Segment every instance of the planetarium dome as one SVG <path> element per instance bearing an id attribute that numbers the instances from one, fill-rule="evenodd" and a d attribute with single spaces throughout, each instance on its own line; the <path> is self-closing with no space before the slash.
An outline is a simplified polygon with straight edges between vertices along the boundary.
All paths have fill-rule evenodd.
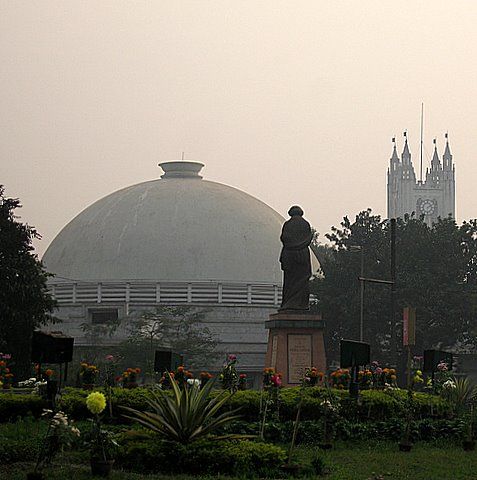
<path id="1" fill-rule="evenodd" d="M 164 173 L 160 179 L 145 182 L 119 190 L 95 202 L 65 226 L 48 248 L 43 258 L 46 269 L 61 278 L 88 281 L 146 280 L 177 282 L 206 281 L 261 283 L 281 283 L 281 273 L 278 261 L 280 249 L 280 230 L 284 219 L 265 203 L 235 188 L 214 182 L 203 180 L 199 174 L 203 163 L 180 161 L 161 163 Z"/>
<path id="2" fill-rule="evenodd" d="M 124 188 L 93 203 L 63 228 L 48 248 L 43 258 L 44 266 L 55 276 L 48 280 L 49 288 L 57 303 L 56 317 L 62 320 L 61 330 L 75 337 L 75 345 L 82 348 L 94 348 L 96 340 L 87 333 L 87 326 L 119 325 L 113 336 L 100 339 L 111 346 L 127 340 L 129 322 L 136 315 L 166 305 L 195 307 L 205 312 L 204 325 L 218 340 L 218 351 L 239 354 L 241 369 L 259 381 L 264 364 L 267 336 L 264 321 L 280 306 L 282 276 L 279 261 L 281 247 L 280 236 L 283 219 L 278 213 L 261 201 L 235 188 L 214 182 L 203 180 L 199 174 L 203 164 L 197 162 L 177 161 L 159 164 L 165 172 L 161 178 Z M 216 371 L 221 368 L 221 360 L 206 367 Z"/>

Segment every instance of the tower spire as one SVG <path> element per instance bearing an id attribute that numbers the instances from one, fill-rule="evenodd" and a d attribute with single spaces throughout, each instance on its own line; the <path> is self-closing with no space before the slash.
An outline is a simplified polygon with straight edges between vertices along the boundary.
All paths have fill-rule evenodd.
<path id="1" fill-rule="evenodd" d="M 397 152 L 396 143 L 396 139 L 394 136 L 392 139 L 393 147 L 393 151 L 391 159 L 392 162 L 399 163 L 399 158 Z"/>
<path id="2" fill-rule="evenodd" d="M 449 170 L 451 170 L 452 166 L 452 155 L 450 150 L 448 136 L 448 132 L 445 133 L 446 144 L 443 156 L 443 159 L 444 169 Z"/>
<path id="3" fill-rule="evenodd" d="M 403 147 L 402 157 L 403 163 L 409 163 L 411 157 L 408 145 L 407 135 L 407 131 L 404 131 L 403 135 L 405 139 L 404 148 Z"/>
<path id="4" fill-rule="evenodd" d="M 437 150 L 437 141 L 435 137 L 433 140 L 434 148 L 434 152 L 433 157 L 431 163 L 431 170 L 436 170 L 440 168 L 440 161 Z"/>

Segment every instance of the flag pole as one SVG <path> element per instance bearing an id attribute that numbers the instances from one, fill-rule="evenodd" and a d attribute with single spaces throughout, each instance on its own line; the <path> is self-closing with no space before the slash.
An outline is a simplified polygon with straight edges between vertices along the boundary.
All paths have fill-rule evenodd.
<path id="1" fill-rule="evenodd" d="M 423 178 L 422 173 L 423 175 L 423 122 L 424 108 L 424 104 L 422 101 L 421 106 L 421 113 L 420 134 L 420 182 L 422 183 Z"/>

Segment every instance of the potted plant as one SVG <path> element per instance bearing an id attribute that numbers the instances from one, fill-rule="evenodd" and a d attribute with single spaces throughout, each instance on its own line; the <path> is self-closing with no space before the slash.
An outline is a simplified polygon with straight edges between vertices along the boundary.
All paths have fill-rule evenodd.
<path id="1" fill-rule="evenodd" d="M 93 424 L 89 438 L 91 471 L 93 476 L 108 477 L 110 474 L 114 463 L 113 452 L 117 444 L 113 437 L 112 433 L 102 428 L 101 423 L 100 415 L 106 407 L 106 398 L 104 394 L 100 392 L 91 392 L 86 399 L 86 405 L 88 409 L 93 415 Z"/>
<path id="2" fill-rule="evenodd" d="M 319 445 L 320 448 L 326 450 L 333 448 L 334 426 L 334 421 L 335 417 L 338 412 L 339 408 L 339 399 L 333 394 L 329 388 L 326 388 L 325 392 L 325 397 L 320 404 L 322 410 L 323 416 L 323 437 L 322 441 Z"/>
<path id="3" fill-rule="evenodd" d="M 97 366 L 90 364 L 86 362 L 82 362 L 80 365 L 80 373 L 81 383 L 83 388 L 88 390 L 92 390 L 96 382 L 99 372 Z"/>
<path id="4" fill-rule="evenodd" d="M 319 384 L 323 383 L 324 376 L 323 372 L 317 371 L 319 370 L 315 367 L 311 367 L 305 370 L 305 381 L 307 384 L 307 386 L 316 386 Z"/>
<path id="5" fill-rule="evenodd" d="M 140 368 L 127 368 L 123 373 L 121 377 L 123 388 L 130 388 L 128 389 L 136 388 L 138 385 L 137 381 L 137 377 L 141 370 Z"/>
<path id="6" fill-rule="evenodd" d="M 6 354 L 0 353 L 0 387 L 4 389 L 9 389 L 12 387 L 13 379 L 13 375 L 10 370 L 6 361 L 11 359 L 11 354 Z"/>
<path id="7" fill-rule="evenodd" d="M 42 416 L 50 419 L 49 425 L 36 462 L 33 472 L 27 473 L 27 480 L 44 480 L 43 469 L 50 464 L 55 455 L 62 451 L 66 448 L 71 446 L 75 439 L 81 435 L 79 429 L 74 426 L 72 421 L 69 420 L 66 414 L 61 411 L 55 412 L 51 410 L 44 410 Z"/>
<path id="8" fill-rule="evenodd" d="M 264 369 L 262 383 L 262 390 L 260 400 L 260 431 L 259 433 L 260 439 L 264 440 L 264 433 L 268 411 L 269 407 L 275 407 L 275 415 L 278 419 L 279 395 L 280 389 L 282 386 L 282 377 L 281 373 L 276 372 L 274 368 L 269 367 Z"/>
<path id="9" fill-rule="evenodd" d="M 200 388 L 203 388 L 206 384 L 206 383 L 212 379 L 212 375 L 209 373 L 204 371 L 200 373 Z"/>
<path id="10" fill-rule="evenodd" d="M 289 475 L 296 476 L 299 472 L 302 466 L 295 463 L 293 463 L 293 457 L 299 425 L 300 420 L 300 416 L 304 398 L 305 390 L 308 387 L 315 386 L 319 378 L 322 381 L 323 375 L 314 367 L 308 367 L 305 371 L 302 379 L 299 398 L 297 406 L 296 415 L 294 423 L 292 437 L 288 454 L 288 459 L 286 464 L 281 467 Z"/>
<path id="11" fill-rule="evenodd" d="M 180 388 L 184 388 L 188 385 L 188 381 L 192 379 L 193 379 L 193 373 L 185 368 L 183 365 L 180 365 L 173 376 L 174 380 Z"/>
<path id="12" fill-rule="evenodd" d="M 408 389 L 407 404 L 405 424 L 405 428 L 402 436 L 400 441 L 398 445 L 399 451 L 406 452 L 410 452 L 412 448 L 411 433 L 411 427 L 413 418 L 414 402 L 414 393 L 411 386 Z"/>
<path id="13" fill-rule="evenodd" d="M 229 354 L 223 366 L 223 368 L 219 378 L 220 378 L 223 389 L 233 393 L 237 391 L 239 382 L 239 375 L 237 371 L 237 356 L 234 354 Z"/>
<path id="14" fill-rule="evenodd" d="M 247 374 L 243 373 L 242 372 L 239 376 L 238 386 L 238 390 L 240 390 L 242 391 L 247 389 Z"/>

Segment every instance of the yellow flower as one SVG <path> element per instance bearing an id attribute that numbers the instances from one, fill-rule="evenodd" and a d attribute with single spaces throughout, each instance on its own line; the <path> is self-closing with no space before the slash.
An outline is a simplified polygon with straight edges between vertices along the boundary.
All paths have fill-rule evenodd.
<path id="1" fill-rule="evenodd" d="M 86 405 L 89 411 L 94 414 L 98 414 L 102 412 L 106 407 L 106 399 L 104 394 L 100 392 L 93 392 L 89 394 L 86 400 Z"/>

